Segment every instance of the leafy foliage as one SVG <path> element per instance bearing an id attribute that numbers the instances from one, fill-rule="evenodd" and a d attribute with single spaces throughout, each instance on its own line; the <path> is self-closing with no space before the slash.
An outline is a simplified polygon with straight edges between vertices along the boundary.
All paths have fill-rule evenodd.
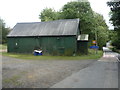
<path id="1" fill-rule="evenodd" d="M 116 25 L 116 28 L 120 28 L 120 0 L 119 2 L 115 2 L 111 1 L 112 2 L 107 2 L 108 5 L 111 9 L 111 13 L 112 11 L 111 15 L 111 19 L 110 19 L 112 22 L 115 27 Z"/>
<path id="2" fill-rule="evenodd" d="M 97 13 L 94 13 L 94 18 L 95 22 L 94 20 L 95 23 L 94 24 L 95 30 L 93 31 L 94 33 L 97 38 L 98 45 L 100 48 L 101 50 L 102 48 L 102 47 L 106 45 L 107 40 L 108 42 L 108 37 L 109 31 L 108 33 L 109 29 L 108 31 L 108 26 L 107 26 L 103 17 L 103 16 Z M 97 35 L 98 36 L 96 36 L 96 35 Z"/>
<path id="3" fill-rule="evenodd" d="M 114 39 L 115 38 L 117 34 L 115 30 L 109 30 L 108 33 L 108 37 L 109 41 Z"/>
<path id="4" fill-rule="evenodd" d="M 10 29 L 11 28 L 6 28 L 5 25 L 4 21 L 0 18 L 0 43 L 6 43 L 7 41 L 7 37 L 6 36 L 8 33 Z"/>
<path id="5" fill-rule="evenodd" d="M 46 8 L 44 9 L 43 10 L 39 16 L 39 17 L 41 20 L 42 21 L 50 21 L 58 19 L 57 18 L 57 14 L 59 13 L 55 12 L 56 11 L 50 8 Z"/>
<path id="6" fill-rule="evenodd" d="M 111 16 L 110 21 L 112 21 L 112 23 L 114 26 L 114 30 L 115 30 L 117 34 L 116 37 L 115 36 L 112 40 L 112 45 L 113 45 L 118 49 L 120 49 L 120 1 L 116 2 L 112 1 L 108 2 L 107 1 L 107 5 L 111 8 L 111 13 L 110 14 Z"/>
<path id="7" fill-rule="evenodd" d="M 87 34 L 91 33 L 92 28 L 93 15 L 92 10 L 90 6 L 90 3 L 88 2 L 68 2 L 68 3 L 64 5 L 62 9 L 62 13 L 61 13 L 63 18 L 65 19 L 69 19 L 80 18 L 80 25 L 81 33 L 85 33 L 83 34 L 87 33 Z M 91 27 L 89 27 L 90 25 Z"/>

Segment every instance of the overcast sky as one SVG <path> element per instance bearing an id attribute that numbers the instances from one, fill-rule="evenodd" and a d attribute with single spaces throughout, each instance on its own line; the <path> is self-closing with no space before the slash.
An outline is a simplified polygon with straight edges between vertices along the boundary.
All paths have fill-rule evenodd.
<path id="1" fill-rule="evenodd" d="M 1 3 L 0 8 L 0 17 L 4 20 L 6 24 L 8 28 L 9 27 L 13 28 L 16 23 L 21 22 L 38 22 L 40 21 L 39 16 L 40 12 L 45 8 L 47 7 L 50 8 L 54 8 L 56 10 L 60 10 L 64 4 L 65 4 L 70 1 L 74 1 L 72 0 L 1 0 L 0 3 Z M 111 28 L 113 28 L 112 25 L 109 24 L 109 16 L 108 14 L 110 10 L 108 6 L 107 8 L 106 2 L 109 0 L 88 0 L 91 4 L 91 6 L 94 11 L 103 15 L 106 21 L 107 25 Z"/>

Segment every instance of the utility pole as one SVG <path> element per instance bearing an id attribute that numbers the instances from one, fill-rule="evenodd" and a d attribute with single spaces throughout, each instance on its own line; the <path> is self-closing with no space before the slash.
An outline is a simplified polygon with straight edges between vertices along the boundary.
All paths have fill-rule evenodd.
<path id="1" fill-rule="evenodd" d="M 97 30 L 95 30 L 95 34 L 96 46 L 98 46 L 97 41 Z"/>
<path id="2" fill-rule="evenodd" d="M 95 28 L 95 34 L 96 46 L 98 46 L 97 41 L 97 29 Z M 97 54 L 97 49 L 95 49 L 95 53 Z M 95 27 L 98 25 L 96 23 L 96 26 Z"/>

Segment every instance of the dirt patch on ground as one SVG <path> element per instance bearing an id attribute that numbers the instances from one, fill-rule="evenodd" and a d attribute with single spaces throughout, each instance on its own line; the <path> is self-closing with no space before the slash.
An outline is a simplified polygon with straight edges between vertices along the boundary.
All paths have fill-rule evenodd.
<path id="1" fill-rule="evenodd" d="M 22 60 L 9 57 L 2 56 L 2 82 L 3 88 L 48 88 L 62 80 L 71 75 L 71 74 L 76 72 L 90 65 L 97 60 Z"/>
<path id="2" fill-rule="evenodd" d="M 7 49 L 0 49 L 0 52 L 7 52 Z"/>

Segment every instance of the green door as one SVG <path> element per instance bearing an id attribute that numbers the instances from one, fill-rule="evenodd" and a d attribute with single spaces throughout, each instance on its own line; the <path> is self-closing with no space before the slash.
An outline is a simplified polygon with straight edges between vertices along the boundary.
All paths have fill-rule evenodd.
<path id="1" fill-rule="evenodd" d="M 63 38 L 59 37 L 57 37 L 57 44 L 58 52 L 61 56 L 62 55 L 64 54 L 64 48 L 65 50 L 64 46 L 64 42 Z"/>
<path id="2" fill-rule="evenodd" d="M 15 52 L 19 52 L 19 49 L 18 51 L 19 47 L 19 39 L 18 38 L 14 38 L 14 48 Z"/>

